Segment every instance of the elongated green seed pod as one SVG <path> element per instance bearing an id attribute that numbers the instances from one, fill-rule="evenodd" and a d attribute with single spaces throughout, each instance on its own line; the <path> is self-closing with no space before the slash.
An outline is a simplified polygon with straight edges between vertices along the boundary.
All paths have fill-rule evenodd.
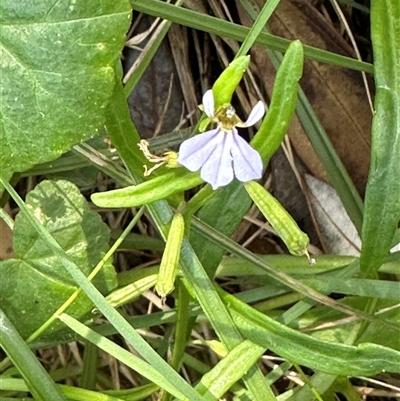
<path id="1" fill-rule="evenodd" d="M 114 291 L 106 297 L 107 301 L 115 308 L 116 308 L 129 302 L 131 302 L 140 297 L 143 293 L 151 288 L 155 285 L 158 275 L 159 274 L 152 274 L 142 278 L 124 287 L 118 289 Z"/>
<path id="2" fill-rule="evenodd" d="M 287 211 L 283 207 L 264 187 L 254 181 L 245 183 L 245 187 L 248 193 L 261 212 L 284 242 L 286 245 L 290 253 L 297 256 L 306 255 L 308 256 L 307 248 L 309 244 L 309 238 L 305 233 L 301 231 L 297 224 Z"/>
<path id="3" fill-rule="evenodd" d="M 189 172 L 184 169 L 177 169 L 163 175 L 144 182 L 136 186 L 131 186 L 120 189 L 113 190 L 105 192 L 101 192 L 92 194 L 91 198 L 94 204 L 100 207 L 113 208 L 118 208 L 135 207 L 154 202 L 158 200 L 164 199 L 174 194 L 181 192 L 199 185 L 203 182 L 198 173 Z"/>
<path id="4" fill-rule="evenodd" d="M 295 111 L 298 94 L 298 82 L 302 76 L 303 66 L 303 47 L 300 41 L 296 40 L 291 43 L 287 50 L 276 75 L 271 101 L 269 105 L 267 114 L 252 141 L 251 144 L 260 154 L 264 162 L 267 162 L 279 147 L 285 136 Z"/>
<path id="5" fill-rule="evenodd" d="M 184 232 L 184 219 L 181 213 L 176 213 L 173 218 L 161 262 L 159 273 L 155 287 L 156 292 L 163 298 L 173 291 L 175 279 L 177 273 L 180 253 Z"/>

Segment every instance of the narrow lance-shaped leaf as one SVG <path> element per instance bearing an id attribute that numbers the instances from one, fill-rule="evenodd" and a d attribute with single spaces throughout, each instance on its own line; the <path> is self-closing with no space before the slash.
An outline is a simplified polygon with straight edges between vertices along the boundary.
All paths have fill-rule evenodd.
<path id="1" fill-rule="evenodd" d="M 366 190 L 364 216 L 362 231 L 362 247 L 360 261 L 361 270 L 367 274 L 372 274 L 378 270 L 389 251 L 391 244 L 400 216 L 400 64 L 400 9 L 398 0 L 374 0 L 371 4 L 371 33 L 374 55 L 374 65 L 376 89 L 375 106 L 376 111 L 373 118 L 372 133 L 371 166 Z"/>
<path id="2" fill-rule="evenodd" d="M 218 292 L 225 303 L 229 305 L 232 316 L 239 330 L 251 341 L 261 346 L 268 348 L 279 355 L 292 361 L 320 371 L 336 375 L 350 376 L 363 375 L 374 375 L 384 371 L 395 373 L 400 373 L 400 366 L 398 362 L 400 357 L 399 351 L 373 343 L 363 343 L 353 346 L 321 340 L 297 331 L 280 323 L 256 310 L 233 296 L 217 288 Z"/>

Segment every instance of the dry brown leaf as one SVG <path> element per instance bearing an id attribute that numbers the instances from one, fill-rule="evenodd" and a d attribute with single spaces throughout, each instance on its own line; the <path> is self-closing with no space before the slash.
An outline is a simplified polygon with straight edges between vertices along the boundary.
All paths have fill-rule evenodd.
<path id="1" fill-rule="evenodd" d="M 307 60 L 305 64 L 304 73 L 301 83 L 303 89 L 341 159 L 348 171 L 359 193 L 363 195 L 368 174 L 370 154 L 370 131 L 372 115 L 368 102 L 360 73 L 334 66 Z M 305 44 L 348 56 L 352 56 L 352 50 L 349 46 L 326 19 L 312 7 L 307 0 L 282 0 L 270 20 L 269 25 L 273 34 L 290 39 L 298 38 Z M 293 121 L 289 131 L 290 138 L 297 153 L 312 173 L 318 178 L 326 181 L 326 174 L 297 117 Z M 260 48 L 255 48 L 252 53 L 252 58 L 258 69 L 268 95 L 271 96 L 275 71 L 265 51 Z M 242 9 L 240 13 L 243 25 L 249 25 L 250 22 Z M 264 5 L 264 0 L 255 0 L 260 8 Z"/>

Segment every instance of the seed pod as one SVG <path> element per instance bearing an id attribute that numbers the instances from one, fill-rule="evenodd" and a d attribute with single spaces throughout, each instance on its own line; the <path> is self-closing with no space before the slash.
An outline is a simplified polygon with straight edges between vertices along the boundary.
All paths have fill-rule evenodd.
<path id="1" fill-rule="evenodd" d="M 159 273 L 155 287 L 156 292 L 163 298 L 173 291 L 175 279 L 177 273 L 180 253 L 184 232 L 184 219 L 181 213 L 177 212 L 173 217 L 165 248 L 160 265 Z"/>
<path id="2" fill-rule="evenodd" d="M 142 278 L 124 287 L 118 289 L 114 291 L 106 297 L 107 301 L 115 308 L 116 308 L 129 302 L 131 302 L 140 297 L 143 293 L 151 288 L 155 285 L 158 275 L 159 274 L 152 274 Z"/>
<path id="3" fill-rule="evenodd" d="M 284 242 L 286 245 L 290 253 L 297 256 L 305 255 L 309 258 L 307 249 L 309 242 L 309 238 L 305 233 L 301 231 L 297 224 L 287 211 L 283 207 L 264 187 L 254 181 L 245 183 L 245 187 L 248 193 L 261 212 Z"/>
<path id="4" fill-rule="evenodd" d="M 144 182 L 136 186 L 131 186 L 120 189 L 92 194 L 91 198 L 94 204 L 100 207 L 119 208 L 135 207 L 154 202 L 158 200 L 164 199 L 174 194 L 181 192 L 199 185 L 203 182 L 198 173 L 189 172 L 184 169 L 177 169 L 160 176 Z"/>
<path id="5" fill-rule="evenodd" d="M 295 112 L 298 94 L 298 82 L 301 77 L 303 69 L 303 48 L 301 43 L 297 40 L 291 43 L 286 51 L 276 75 L 271 101 L 269 105 L 268 112 L 261 125 L 257 133 L 251 142 L 251 144 L 260 154 L 265 164 L 268 161 L 278 148 L 283 140 L 286 134 L 292 118 Z"/>

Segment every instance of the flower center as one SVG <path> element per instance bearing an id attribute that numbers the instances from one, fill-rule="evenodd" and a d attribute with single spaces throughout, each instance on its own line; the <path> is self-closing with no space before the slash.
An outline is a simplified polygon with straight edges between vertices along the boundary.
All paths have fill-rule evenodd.
<path id="1" fill-rule="evenodd" d="M 216 114 L 215 118 L 218 122 L 219 126 L 223 131 L 228 132 L 232 131 L 233 128 L 241 122 L 240 118 L 238 117 L 234 108 L 230 105 L 226 106 L 224 106 L 219 109 Z"/>

